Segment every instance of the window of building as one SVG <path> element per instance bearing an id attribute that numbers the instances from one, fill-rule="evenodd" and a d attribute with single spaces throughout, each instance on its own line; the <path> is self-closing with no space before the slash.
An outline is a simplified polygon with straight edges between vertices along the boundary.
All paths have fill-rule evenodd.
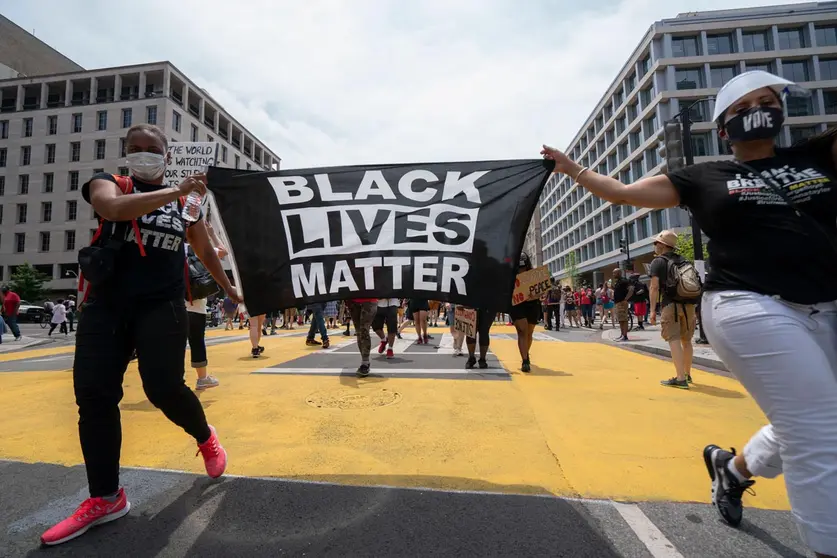
<path id="1" fill-rule="evenodd" d="M 198 127 L 192 123 L 191 128 L 191 136 L 190 134 L 191 141 L 195 142 L 198 141 Z"/>
<path id="2" fill-rule="evenodd" d="M 805 39 L 804 28 L 800 27 L 799 28 L 783 29 L 778 29 L 778 38 L 779 48 L 782 50 L 805 48 L 807 46 Z"/>
<path id="3" fill-rule="evenodd" d="M 76 242 L 76 232 L 73 230 L 65 231 L 65 251 L 74 251 Z"/>
<path id="4" fill-rule="evenodd" d="M 122 128 L 130 128 L 132 124 L 132 108 L 123 108 L 122 111 Z"/>
<path id="5" fill-rule="evenodd" d="M 694 156 L 707 156 L 711 155 L 711 140 L 710 133 L 693 133 L 691 136 L 692 151 Z"/>
<path id="6" fill-rule="evenodd" d="M 21 159 L 20 166 L 26 166 L 30 165 L 31 161 L 31 146 L 21 146 Z"/>
<path id="7" fill-rule="evenodd" d="M 698 68 L 684 68 L 675 70 L 675 79 L 678 90 L 685 90 L 696 89 L 705 87 L 705 84 L 702 70 Z"/>
<path id="8" fill-rule="evenodd" d="M 23 137 L 32 137 L 33 133 L 33 118 L 23 118 Z"/>
<path id="9" fill-rule="evenodd" d="M 753 32 L 747 32 L 743 33 L 743 50 L 746 52 L 762 52 L 770 50 L 770 33 L 767 31 L 755 31 Z"/>
<path id="10" fill-rule="evenodd" d="M 44 232 L 40 232 L 40 252 L 48 252 L 50 248 L 50 232 L 46 231 L 42 231 Z"/>
<path id="11" fill-rule="evenodd" d="M 696 56 L 700 55 L 699 42 L 699 37 L 694 36 L 690 37 L 676 37 L 672 38 L 672 53 L 674 57 L 679 57 Z"/>
<path id="12" fill-rule="evenodd" d="M 68 200 L 67 203 L 67 210 L 66 221 L 75 221 L 77 218 L 77 200 Z"/>
<path id="13" fill-rule="evenodd" d="M 805 60 L 801 61 L 783 61 L 782 66 L 782 75 L 787 79 L 796 82 L 804 82 L 809 81 L 809 69 L 808 61 Z"/>
<path id="14" fill-rule="evenodd" d="M 68 174 L 68 191 L 77 191 L 79 188 L 79 171 L 70 171 Z"/>
<path id="15" fill-rule="evenodd" d="M 29 174 L 23 174 L 19 176 L 19 182 L 18 195 L 28 195 L 29 191 Z"/>
<path id="16" fill-rule="evenodd" d="M 641 137 L 639 131 L 630 133 L 629 138 L 630 151 L 632 152 L 639 148 L 641 141 Z"/>
<path id="17" fill-rule="evenodd" d="M 57 115 L 47 116 L 47 123 L 48 135 L 56 135 L 58 127 L 58 119 Z"/>
<path id="18" fill-rule="evenodd" d="M 3 196 L 5 193 L 5 176 L 0 176 L 0 196 Z M 1 209 L 3 207 L 1 206 L 0 206 Z"/>
<path id="19" fill-rule="evenodd" d="M 240 168 L 240 156 L 236 154 L 235 157 L 235 168 L 238 169 Z M 1 166 L 6 166 L 4 165 L 0 165 Z"/>
<path id="20" fill-rule="evenodd" d="M 757 70 L 761 70 L 770 73 L 776 73 L 774 63 L 772 62 L 746 62 L 746 71 Z"/>
<path id="21" fill-rule="evenodd" d="M 720 34 L 718 35 L 707 35 L 707 55 L 715 55 L 730 54 L 735 52 L 733 34 Z"/>
<path id="22" fill-rule="evenodd" d="M 813 107 L 812 98 L 808 97 L 788 96 L 786 100 L 787 110 L 788 116 L 808 116 L 814 114 Z"/>
<path id="23" fill-rule="evenodd" d="M 129 175 L 129 171 L 128 167 L 119 167 L 119 174 L 122 176 L 127 176 Z"/>
<path id="24" fill-rule="evenodd" d="M 791 144 L 794 144 L 805 139 L 816 135 L 818 131 L 816 126 L 806 126 L 802 127 L 790 127 Z"/>
<path id="25" fill-rule="evenodd" d="M 721 67 L 710 67 L 711 86 L 720 88 L 733 78 L 734 76 L 738 74 L 738 66 L 725 66 Z"/>
<path id="26" fill-rule="evenodd" d="M 824 109 L 826 114 L 837 114 L 837 91 L 833 90 L 829 91 L 823 91 Z"/>
<path id="27" fill-rule="evenodd" d="M 9 131 L 9 121 L 7 120 L 0 120 L 0 139 L 8 139 Z"/>
<path id="28" fill-rule="evenodd" d="M 102 160 L 106 158 L 106 142 L 103 138 L 99 140 L 96 140 L 95 145 L 95 159 Z"/>
<path id="29" fill-rule="evenodd" d="M 157 105 L 153 105 L 146 107 L 146 120 L 148 124 L 157 125 Z"/>
<path id="30" fill-rule="evenodd" d="M 70 147 L 71 147 L 70 152 L 70 162 L 76 162 L 80 161 L 81 142 L 71 142 Z"/>
<path id="31" fill-rule="evenodd" d="M 663 212 L 662 210 L 657 210 L 651 213 L 652 235 L 655 235 L 665 229 L 664 223 Z"/>
<path id="32" fill-rule="evenodd" d="M 647 170 L 649 171 L 654 168 L 659 164 L 659 158 L 657 150 L 653 147 L 652 149 L 646 150 L 644 154 L 645 158 L 645 165 Z"/>
<path id="33" fill-rule="evenodd" d="M 815 31 L 816 45 L 817 47 L 830 46 L 837 46 L 837 27 L 833 26 L 822 26 L 824 27 L 817 26 Z"/>
<path id="34" fill-rule="evenodd" d="M 221 161 L 224 163 L 228 162 L 227 161 L 227 156 L 228 150 L 226 146 L 221 146 Z"/>
<path id="35" fill-rule="evenodd" d="M 56 149 L 56 144 L 46 144 L 45 149 L 45 164 L 51 164 L 55 163 Z"/>
<path id="36" fill-rule="evenodd" d="M 103 131 L 107 129 L 107 111 L 97 111 L 97 131 Z"/>
<path id="37" fill-rule="evenodd" d="M 837 59 L 822 59 L 822 57 L 819 61 L 820 77 L 821 80 L 837 80 Z"/>
<path id="38" fill-rule="evenodd" d="M 633 181 L 639 180 L 643 176 L 645 172 L 643 166 L 643 158 L 638 158 L 631 163 L 631 170 L 633 177 Z"/>
<path id="39" fill-rule="evenodd" d="M 177 132 L 181 132 L 181 114 L 176 111 L 173 111 L 172 125 L 173 129 Z"/>
<path id="40" fill-rule="evenodd" d="M 19 224 L 26 224 L 27 220 L 28 209 L 27 204 L 23 203 L 24 204 L 17 204 L 17 218 L 16 222 Z"/>
<path id="41" fill-rule="evenodd" d="M 25 253 L 25 233 L 15 233 L 15 253 Z"/>
<path id="42" fill-rule="evenodd" d="M 44 173 L 43 178 L 43 193 L 52 193 L 54 188 L 54 173 Z"/>
<path id="43" fill-rule="evenodd" d="M 71 121 L 71 127 L 72 133 L 81 133 L 82 131 L 83 117 L 81 113 L 72 114 Z"/>
<path id="44" fill-rule="evenodd" d="M 0 148 L 0 168 L 6 167 L 7 159 L 7 148 Z"/>

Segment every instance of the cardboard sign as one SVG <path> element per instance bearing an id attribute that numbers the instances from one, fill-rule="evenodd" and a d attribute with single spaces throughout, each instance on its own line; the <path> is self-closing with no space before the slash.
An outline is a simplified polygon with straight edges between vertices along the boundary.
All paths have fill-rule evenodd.
<path id="1" fill-rule="evenodd" d="M 176 142 L 169 145 L 168 152 L 171 156 L 171 163 L 167 167 L 165 173 L 165 185 L 170 186 L 176 186 L 184 179 L 196 173 L 205 172 L 207 167 L 216 165 L 220 145 L 216 142 Z"/>
<path id="2" fill-rule="evenodd" d="M 468 337 L 475 337 L 476 333 L 476 326 L 477 314 L 476 310 L 458 305 L 456 304 L 454 316 L 454 330 L 462 332 Z"/>
<path id="3" fill-rule="evenodd" d="M 527 301 L 539 299 L 542 295 L 547 293 L 552 287 L 551 274 L 546 266 L 543 266 L 518 274 L 515 283 L 515 288 L 513 292 L 512 305 L 517 305 Z"/>

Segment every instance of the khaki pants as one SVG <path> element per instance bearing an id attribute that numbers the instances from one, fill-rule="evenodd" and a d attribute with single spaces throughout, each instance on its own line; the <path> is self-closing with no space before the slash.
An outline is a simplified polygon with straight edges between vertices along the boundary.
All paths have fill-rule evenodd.
<path id="1" fill-rule="evenodd" d="M 661 331 L 662 337 L 665 341 L 669 342 L 677 340 L 691 340 L 694 336 L 696 325 L 696 304 L 691 304 L 671 303 L 663 307 L 661 314 Z"/>

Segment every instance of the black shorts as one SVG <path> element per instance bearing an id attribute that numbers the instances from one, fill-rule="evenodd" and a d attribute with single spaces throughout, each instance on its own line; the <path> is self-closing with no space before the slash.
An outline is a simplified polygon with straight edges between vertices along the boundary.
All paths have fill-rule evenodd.
<path id="1" fill-rule="evenodd" d="M 512 321 L 516 321 L 525 318 L 530 325 L 534 325 L 538 323 L 541 315 L 541 306 L 540 301 L 536 300 L 528 301 L 511 307 L 508 312 Z"/>
<path id="2" fill-rule="evenodd" d="M 409 305 L 410 309 L 413 313 L 421 311 L 429 311 L 429 304 L 428 300 L 424 299 L 411 299 Z"/>
<path id="3" fill-rule="evenodd" d="M 397 330 L 397 306 L 390 306 L 388 307 L 378 307 L 375 317 L 373 319 L 371 327 L 373 331 L 378 331 L 383 329 L 384 324 L 386 324 L 388 333 L 395 333 Z"/>

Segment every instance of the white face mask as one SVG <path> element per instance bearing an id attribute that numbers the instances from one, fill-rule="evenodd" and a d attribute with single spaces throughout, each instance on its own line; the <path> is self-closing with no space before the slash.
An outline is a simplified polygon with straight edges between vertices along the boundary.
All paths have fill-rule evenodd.
<path id="1" fill-rule="evenodd" d="M 139 152 L 137 153 L 131 153 L 127 155 L 127 164 L 131 173 L 139 179 L 149 181 L 155 180 L 161 176 L 164 172 L 166 167 L 166 161 L 164 156 L 160 154 L 145 152 Z"/>

